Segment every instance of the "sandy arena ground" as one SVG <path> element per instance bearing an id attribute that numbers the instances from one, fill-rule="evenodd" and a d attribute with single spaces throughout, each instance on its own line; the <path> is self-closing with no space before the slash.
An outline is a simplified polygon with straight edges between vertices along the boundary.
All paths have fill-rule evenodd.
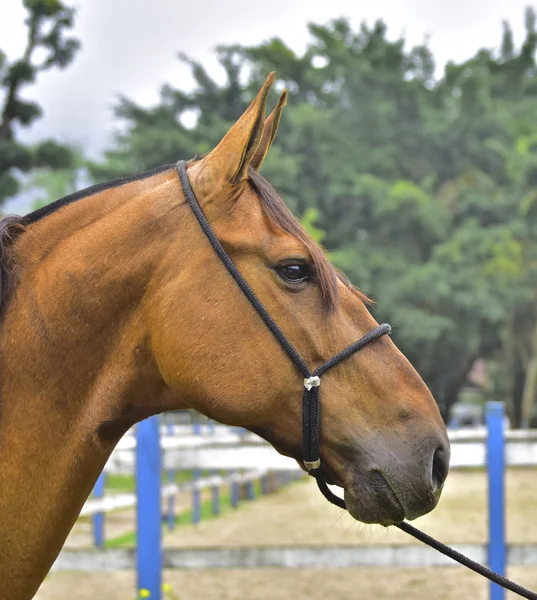
<path id="1" fill-rule="evenodd" d="M 253 570 L 164 571 L 164 581 L 171 584 L 178 600 L 488 600 L 488 584 L 476 575 L 458 568 L 412 569 L 380 569 L 296 570 L 269 569 Z M 99 577 L 85 573 L 60 573 L 44 584 L 35 599 L 40 600 L 135 600 L 135 574 L 131 572 L 118 572 Z M 508 574 L 531 589 L 537 589 L 537 569 L 512 568 Z M 507 593 L 506 598 L 512 600 L 519 597 Z"/>
<path id="2" fill-rule="evenodd" d="M 479 577 L 455 567 L 428 569 L 391 569 L 287 570 L 264 569 L 252 570 L 166 571 L 164 580 L 172 585 L 179 600 L 225 600 L 298 599 L 319 600 L 358 599 L 479 600 L 488 598 L 487 585 Z M 339 509 L 328 504 L 319 493 L 313 481 L 296 483 L 278 493 L 250 503 L 244 502 L 239 510 L 197 526 L 185 525 L 164 536 L 164 544 L 171 547 L 315 544 L 322 545 L 345 544 L 385 544 L 412 543 L 412 539 L 399 531 L 358 524 Z M 482 542 L 486 540 L 487 519 L 485 474 L 481 472 L 455 472 L 450 475 L 440 504 L 432 513 L 416 521 L 417 526 L 445 542 Z M 36 598 L 40 600 L 134 600 L 135 575 L 131 571 L 105 574 L 59 573 L 47 578 Z M 507 477 L 507 531 L 509 542 L 537 542 L 537 471 L 529 469 L 509 470 Z M 513 567 L 509 573 L 522 583 L 537 590 L 537 568 Z M 107 526 L 108 536 L 114 527 L 114 517 Z"/>

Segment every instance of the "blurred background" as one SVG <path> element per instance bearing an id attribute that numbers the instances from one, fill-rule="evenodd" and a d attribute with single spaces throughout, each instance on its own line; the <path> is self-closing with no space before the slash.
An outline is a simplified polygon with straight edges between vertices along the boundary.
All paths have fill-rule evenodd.
<path id="1" fill-rule="evenodd" d="M 524 1 L 334 0 L 324 2 L 273 0 L 269 3 L 236 1 L 190 3 L 168 0 L 79 0 L 76 4 L 57 0 L 3 0 L 0 9 L 0 211 L 22 214 L 90 184 L 141 171 L 209 151 L 245 109 L 270 71 L 276 70 L 277 82 L 270 101 L 285 87 L 290 93 L 276 142 L 262 168 L 286 202 L 354 284 L 376 301 L 375 319 L 392 323 L 397 342 L 428 384 L 450 429 L 478 428 L 484 425 L 484 403 L 493 400 L 505 402 L 508 428 L 537 428 L 537 8 Z M 334 598 L 347 598 L 359 579 L 369 578 L 372 588 L 360 597 L 445 598 L 485 594 L 485 584 L 461 574 L 461 587 L 435 586 L 417 571 L 401 574 L 395 589 L 380 588 L 397 576 L 358 575 L 344 588 L 341 571 L 321 576 L 287 571 L 274 574 L 211 575 L 219 592 L 196 588 L 201 579 L 179 581 L 174 587 L 179 598 L 316 598 L 331 593 Z M 480 469 L 455 473 L 443 524 L 452 541 L 464 541 L 476 522 L 486 523 L 485 508 L 475 498 L 486 488 Z M 313 501 L 309 484 L 285 481 L 289 488 L 248 507 L 253 524 L 266 520 L 271 535 Z M 39 599 L 97 598 L 95 590 L 112 585 L 104 597 L 133 598 L 127 573 L 97 584 L 59 572 L 46 581 Z M 184 525 L 184 544 L 212 544 L 211 531 L 228 543 L 253 533 L 244 511 L 203 524 Z M 319 500 L 318 527 L 328 532 L 329 543 L 363 543 L 388 534 L 357 527 Z M 537 526 L 527 522 L 535 470 L 511 472 L 521 529 L 512 535 L 537 542 Z M 307 520 L 298 528 L 294 543 L 304 543 Z M 189 427 L 199 421 L 195 415 L 173 421 Z M 451 529 L 467 508 L 459 534 Z M 484 528 L 466 541 L 483 542 Z M 426 519 L 441 520 L 442 506 Z M 78 597 L 73 581 L 84 582 Z M 117 475 L 116 486 L 130 486 Z M 270 521 L 272 507 L 280 517 Z M 294 589 L 298 577 L 304 587 Z"/>

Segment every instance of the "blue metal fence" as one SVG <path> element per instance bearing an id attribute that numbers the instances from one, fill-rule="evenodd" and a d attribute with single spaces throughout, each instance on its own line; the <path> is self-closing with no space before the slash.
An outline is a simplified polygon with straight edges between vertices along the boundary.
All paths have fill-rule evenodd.
<path id="1" fill-rule="evenodd" d="M 152 600 L 161 600 L 162 568 L 161 523 L 161 495 L 160 491 L 161 463 L 161 456 L 159 426 L 159 420 L 156 416 L 139 423 L 136 427 L 137 444 L 136 449 L 136 489 L 138 501 L 137 506 L 137 586 L 138 590 L 144 589 L 149 591 Z"/>
<path id="2" fill-rule="evenodd" d="M 156 416 L 137 424 L 136 429 L 137 444 L 136 459 L 137 527 L 137 590 L 143 589 L 149 592 L 151 600 L 161 600 L 161 576 L 162 562 L 161 539 L 161 487 L 160 483 L 161 463 L 161 452 L 159 434 L 159 420 Z M 200 523 L 202 514 L 201 488 L 194 487 L 192 493 L 192 523 Z M 221 511 L 221 493 L 219 484 L 211 485 L 212 513 L 218 515 Z M 230 484 L 231 505 L 235 508 L 239 505 L 241 483 L 232 477 Z M 255 499 L 255 487 L 253 479 L 248 479 L 244 485 L 247 499 L 251 500 Z M 168 503 L 167 508 L 167 520 L 169 528 L 175 520 L 173 504 Z M 193 469 L 193 482 L 200 481 L 201 469 Z M 193 423 L 193 432 L 196 436 L 201 434 L 201 424 Z M 173 480 L 175 476 L 173 471 L 167 471 L 167 480 Z M 261 482 L 264 493 L 268 493 L 268 484 Z M 208 430 L 214 434 L 214 423 Z M 212 475 L 217 475 L 217 471 L 213 471 Z"/>
<path id="3" fill-rule="evenodd" d="M 161 573 L 162 565 L 161 542 L 161 455 L 158 417 L 152 417 L 136 426 L 137 446 L 136 454 L 137 529 L 137 553 L 138 589 L 145 589 L 150 592 L 152 600 L 161 600 Z M 491 402 L 486 404 L 487 444 L 488 503 L 489 529 L 488 559 L 490 568 L 501 574 L 505 574 L 506 565 L 505 512 L 505 443 L 504 439 L 505 413 L 503 403 Z M 243 496 L 250 500 L 255 498 L 255 488 L 252 480 L 240 485 L 236 478 L 230 481 L 230 503 L 232 507 L 238 507 L 243 484 Z M 289 483 L 292 474 L 276 472 L 269 477 L 262 475 L 260 482 L 261 493 L 265 494 L 274 489 L 274 484 Z M 101 547 L 104 542 L 104 516 L 102 512 L 93 516 L 94 543 Z M 192 492 L 192 521 L 197 524 L 201 519 L 201 490 L 195 487 Z M 221 494 L 218 486 L 211 486 L 212 514 L 219 514 L 221 509 Z M 490 600 L 505 600 L 504 590 L 495 584 L 490 583 Z M 166 518 L 171 529 L 175 520 L 173 497 L 171 503 L 168 499 Z M 99 478 L 93 491 L 94 497 L 102 497 L 104 493 L 104 473 Z M 201 434 L 201 426 L 198 422 L 193 428 L 195 434 Z M 199 481 L 201 470 L 194 470 L 194 479 Z M 169 481 L 174 480 L 175 474 L 171 471 L 166 474 Z M 235 470 L 234 475 L 240 474 Z"/>
<path id="4" fill-rule="evenodd" d="M 170 494 L 167 498 L 167 523 L 169 531 L 173 531 L 175 526 L 175 496 Z M 175 483 L 175 471 L 170 468 L 167 472 L 167 483 Z M 173 435 L 173 422 L 170 420 L 168 423 L 168 435 Z"/>
<path id="5" fill-rule="evenodd" d="M 505 575 L 506 553 L 505 528 L 505 455 L 504 432 L 504 404 L 500 402 L 489 402 L 486 406 L 486 420 L 488 433 L 487 442 L 488 501 L 489 528 L 489 538 L 488 557 L 489 567 L 501 575 Z M 490 600 L 505 600 L 505 590 L 497 584 L 490 582 Z"/>
<path id="6" fill-rule="evenodd" d="M 104 547 L 104 512 L 98 512 L 92 516 L 94 545 L 97 547 Z M 103 471 L 97 480 L 93 490 L 93 497 L 97 498 L 101 498 L 104 496 L 105 482 L 105 475 Z"/>

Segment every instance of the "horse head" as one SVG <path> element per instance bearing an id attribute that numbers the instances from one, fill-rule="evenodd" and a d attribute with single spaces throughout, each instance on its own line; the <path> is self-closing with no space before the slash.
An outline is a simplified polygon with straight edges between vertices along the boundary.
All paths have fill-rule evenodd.
<path id="1" fill-rule="evenodd" d="M 378 325 L 368 309 L 368 300 L 337 272 L 321 249 L 289 211 L 267 180 L 257 173 L 273 141 L 286 98 L 285 91 L 268 119 L 263 119 L 271 76 L 248 108 L 211 153 L 188 164 L 188 178 L 205 215 L 222 246 L 285 335 L 313 369 Z M 190 212 L 185 213 L 188 226 L 181 234 L 182 253 L 170 249 L 162 269 L 162 280 L 148 314 L 156 360 L 166 383 L 187 405 L 220 422 L 241 426 L 261 435 L 280 452 L 303 463 L 301 390 L 303 383 L 299 372 L 243 295 L 210 246 Z M 389 524 L 423 515 L 436 505 L 448 470 L 449 448 L 446 432 L 436 404 L 425 383 L 389 337 L 385 336 L 334 368 L 323 379 L 321 410 L 321 456 L 328 481 L 344 488 L 347 508 L 360 521 Z"/>

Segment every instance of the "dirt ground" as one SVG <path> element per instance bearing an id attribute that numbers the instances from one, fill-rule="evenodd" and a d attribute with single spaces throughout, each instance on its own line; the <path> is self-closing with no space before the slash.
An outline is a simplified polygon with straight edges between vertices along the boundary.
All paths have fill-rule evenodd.
<path id="1" fill-rule="evenodd" d="M 272 569 L 244 570 L 179 571 L 164 571 L 164 581 L 171 585 L 178 600 L 399 600 L 488 600 L 488 584 L 478 576 L 460 568 L 448 568 L 420 569 L 363 569 L 359 568 L 331 570 L 298 569 L 294 570 Z M 135 574 L 131 572 L 117 572 L 99 576 L 86 573 L 58 573 L 44 583 L 35 600 L 135 600 Z M 509 575 L 522 584 L 537 590 L 537 568 L 532 569 L 516 567 L 509 570 Z M 507 593 L 506 599 L 515 600 L 516 596 Z"/>
<path id="2" fill-rule="evenodd" d="M 276 494 L 249 504 L 217 521 L 207 521 L 197 525 L 186 525 L 164 536 L 164 544 L 169 547 L 276 545 L 406 544 L 414 542 L 412 538 L 397 529 L 360 524 L 339 508 L 329 504 L 319 492 L 314 481 L 310 479 L 285 488 Z M 484 472 L 457 471 L 450 474 L 438 507 L 429 514 L 415 521 L 416 526 L 447 543 L 479 543 L 487 540 L 487 480 Z M 511 542 L 537 542 L 537 502 L 537 470 L 533 469 L 508 470 L 506 479 L 507 539 Z"/>
<path id="3" fill-rule="evenodd" d="M 170 547 L 276 545 L 384 544 L 413 543 L 413 539 L 398 530 L 360 524 L 339 508 L 329 504 L 318 491 L 313 480 L 307 479 L 282 489 L 278 493 L 249 502 L 243 501 L 239 510 L 230 512 L 216 520 L 208 520 L 196 525 L 182 525 L 173 532 L 164 532 L 164 545 Z M 439 505 L 433 512 L 415 521 L 416 526 L 447 543 L 477 543 L 486 541 L 488 511 L 486 502 L 487 482 L 485 473 L 476 471 L 454 471 L 449 477 Z M 537 470 L 533 469 L 508 470 L 506 480 L 507 538 L 511 543 L 537 542 L 536 502 L 537 494 Z M 127 510 L 106 515 L 105 534 L 108 539 L 135 529 L 135 510 Z M 69 548 L 91 545 L 91 521 L 85 518 L 76 525 L 66 543 Z M 187 495 L 177 499 L 176 505 L 186 507 L 189 501 Z M 252 535 L 252 525 L 255 529 L 255 536 Z"/>
<path id="4" fill-rule="evenodd" d="M 486 583 L 472 573 L 455 567 L 427 569 L 348 569 L 328 570 L 316 569 L 285 570 L 269 569 L 245 570 L 172 571 L 165 572 L 164 581 L 171 584 L 180 600 L 231 600 L 292 599 L 324 600 L 328 595 L 331 600 L 360 598 L 382 600 L 394 599 L 438 600 L 465 599 L 479 600 L 488 598 Z M 413 539 L 398 530 L 358 524 L 336 507 L 328 504 L 317 490 L 314 481 L 297 482 L 273 495 L 250 502 L 243 502 L 239 510 L 230 512 L 218 519 L 205 521 L 198 525 L 183 525 L 164 536 L 164 544 L 171 547 L 317 544 L 321 545 L 404 544 L 413 543 Z M 439 505 L 432 513 L 415 521 L 416 526 L 445 542 L 485 542 L 487 535 L 486 477 L 484 473 L 458 471 L 451 474 Z M 135 573 L 130 572 L 100 574 L 76 573 L 57 573 L 47 579 L 37 596 L 37 600 L 134 600 Z M 507 508 L 507 535 L 510 542 L 537 542 L 537 503 L 537 469 L 517 469 L 508 471 L 506 482 Z M 514 567 L 509 571 L 513 577 L 532 588 L 537 590 L 537 568 Z"/>

